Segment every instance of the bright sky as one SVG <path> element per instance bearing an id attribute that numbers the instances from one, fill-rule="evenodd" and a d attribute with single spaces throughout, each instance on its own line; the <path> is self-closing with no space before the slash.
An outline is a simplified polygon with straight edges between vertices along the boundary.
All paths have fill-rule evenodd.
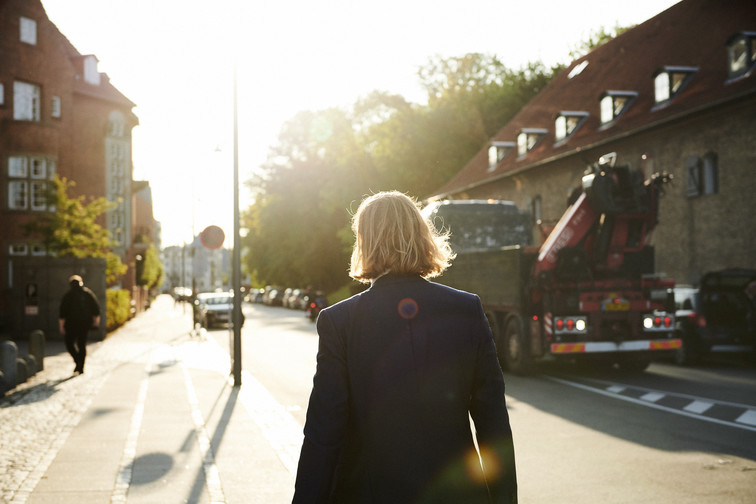
<path id="1" fill-rule="evenodd" d="M 135 104 L 140 123 L 133 131 L 134 179 L 151 181 L 155 218 L 162 223 L 163 246 L 181 244 L 212 223 L 226 230 L 226 246 L 231 246 L 233 207 L 233 60 L 237 58 L 239 106 L 239 171 L 242 182 L 266 159 L 268 147 L 274 143 L 283 123 L 302 110 L 318 110 L 333 106 L 347 107 L 374 90 L 392 92 L 418 103 L 424 100 L 415 72 L 433 56 L 451 57 L 473 52 L 497 55 L 509 68 L 519 68 L 529 61 L 568 62 L 568 51 L 598 29 L 638 24 L 675 4 L 678 0 L 572 0 L 530 0 L 524 3 L 505 0 L 386 0 L 367 2 L 360 0 L 215 0 L 211 2 L 188 2 L 184 0 L 41 0 L 51 20 L 82 54 L 95 54 L 114 85 Z M 249 204 L 242 186 L 241 208 Z"/>

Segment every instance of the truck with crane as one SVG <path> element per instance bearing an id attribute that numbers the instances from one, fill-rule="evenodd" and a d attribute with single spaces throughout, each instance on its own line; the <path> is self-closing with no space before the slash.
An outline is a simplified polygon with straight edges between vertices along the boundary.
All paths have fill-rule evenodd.
<path id="1" fill-rule="evenodd" d="M 672 175 L 657 172 L 647 179 L 629 166 L 616 166 L 616 154 L 609 154 L 587 168 L 582 180 L 582 187 L 540 247 L 531 245 L 530 215 L 520 211 L 510 202 L 490 200 L 457 200 L 432 202 L 422 211 L 438 228 L 450 231 L 450 243 L 456 255 L 451 267 L 436 281 L 453 287 L 475 293 L 480 297 L 494 337 L 501 366 L 517 374 L 529 374 L 537 361 L 586 359 L 634 372 L 644 371 L 655 356 L 672 353 L 682 345 L 675 333 L 674 281 L 654 271 L 654 249 L 646 240 L 657 223 L 659 197 Z"/>

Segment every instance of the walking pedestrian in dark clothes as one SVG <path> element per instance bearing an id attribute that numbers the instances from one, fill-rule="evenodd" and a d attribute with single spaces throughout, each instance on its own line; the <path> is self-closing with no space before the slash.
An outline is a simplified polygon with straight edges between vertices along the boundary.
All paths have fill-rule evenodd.
<path id="1" fill-rule="evenodd" d="M 82 278 L 78 275 L 72 275 L 69 279 L 70 289 L 62 298 L 59 311 L 59 332 L 64 335 L 66 348 L 71 355 L 75 363 L 74 373 L 79 374 L 83 373 L 86 354 L 87 335 L 90 329 L 98 327 L 100 323 L 100 307 L 95 295 L 90 289 L 84 286 Z"/>
<path id="2" fill-rule="evenodd" d="M 379 193 L 363 201 L 352 222 L 356 237 L 350 275 L 361 282 L 371 282 L 370 289 L 321 311 L 317 323 L 319 338 L 317 367 L 308 408 L 293 500 L 294 504 L 361 504 L 513 504 L 518 501 L 513 441 L 505 399 L 505 384 L 489 326 L 478 296 L 426 280 L 443 272 L 453 257 L 446 236 L 440 236 L 422 216 L 413 200 L 402 193 Z"/>

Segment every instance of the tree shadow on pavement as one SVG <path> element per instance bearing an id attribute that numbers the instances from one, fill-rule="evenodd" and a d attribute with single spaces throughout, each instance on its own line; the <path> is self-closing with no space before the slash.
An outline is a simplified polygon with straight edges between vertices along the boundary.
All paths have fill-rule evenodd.
<path id="1" fill-rule="evenodd" d="M 22 388 L 13 389 L 11 392 L 0 398 L 0 407 L 13 406 L 22 401 L 25 405 L 34 402 L 44 401 L 54 395 L 59 389 L 60 385 L 76 377 L 74 374 L 65 378 L 53 380 Z"/>

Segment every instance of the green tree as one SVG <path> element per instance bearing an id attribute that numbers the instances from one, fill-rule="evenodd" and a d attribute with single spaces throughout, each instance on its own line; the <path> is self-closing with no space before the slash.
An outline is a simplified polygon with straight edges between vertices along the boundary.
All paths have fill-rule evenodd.
<path id="1" fill-rule="evenodd" d="M 42 214 L 35 220 L 24 226 L 26 234 L 40 236 L 48 253 L 60 257 L 100 257 L 106 259 L 106 283 L 113 284 L 127 269 L 118 256 L 112 252 L 111 247 L 115 245 L 110 238 L 110 233 L 97 222 L 98 218 L 113 205 L 103 197 L 92 199 L 87 203 L 84 196 L 69 197 L 68 192 L 76 183 L 56 175 L 48 196 L 48 203 L 55 211 Z"/>
<path id="2" fill-rule="evenodd" d="M 149 289 L 157 288 L 163 283 L 165 274 L 163 265 L 159 258 L 158 252 L 154 244 L 150 243 L 148 248 L 145 250 L 142 262 L 141 270 L 141 274 L 137 281 L 138 285 L 146 286 Z"/>
<path id="3" fill-rule="evenodd" d="M 360 171 L 359 154 L 351 122 L 345 113 L 336 108 L 319 112 L 301 112 L 286 123 L 272 152 L 260 175 L 250 183 L 256 194 L 255 204 L 243 215 L 243 224 L 247 233 L 244 239 L 247 270 L 262 282 L 286 285 L 311 285 L 318 288 L 330 289 L 344 282 L 347 257 L 344 246 L 334 231 L 348 224 L 349 217 L 345 209 L 347 198 L 352 197 L 355 174 Z"/>
<path id="4" fill-rule="evenodd" d="M 575 60 L 587 54 L 591 51 L 635 26 L 622 27 L 617 25 L 612 29 L 608 30 L 604 27 L 602 27 L 597 30 L 591 32 L 586 40 L 582 41 L 571 48 L 569 54 L 570 60 Z"/>
<path id="5" fill-rule="evenodd" d="M 410 103 L 400 96 L 376 91 L 358 101 L 350 110 L 332 109 L 300 112 L 286 123 L 259 174 L 249 184 L 255 195 L 255 203 L 243 216 L 246 269 L 262 282 L 290 286 L 308 286 L 329 290 L 346 284 L 348 261 L 353 238 L 350 228 L 350 214 L 365 195 L 382 190 L 396 189 L 420 197 L 430 194 L 460 170 L 501 127 L 551 80 L 554 70 L 537 63 L 516 71 L 508 70 L 497 58 L 478 54 L 472 54 L 459 58 L 433 60 L 419 72 L 419 76 L 428 93 L 428 102 L 424 105 Z"/>

